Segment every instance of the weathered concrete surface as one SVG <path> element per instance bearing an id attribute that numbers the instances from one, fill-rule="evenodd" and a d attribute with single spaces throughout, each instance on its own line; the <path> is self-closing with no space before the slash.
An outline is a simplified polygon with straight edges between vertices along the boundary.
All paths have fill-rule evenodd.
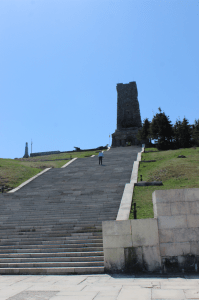
<path id="1" fill-rule="evenodd" d="M 152 194 L 154 210 L 154 217 L 156 217 L 158 221 L 159 236 L 160 244 L 160 251 L 163 269 L 171 271 L 197 271 L 199 264 L 199 249 L 198 245 L 199 237 L 199 188 L 194 188 L 192 189 L 184 189 L 162 190 L 156 191 Z"/>
<path id="2" fill-rule="evenodd" d="M 160 272 L 198 272 L 199 264 L 199 218 L 198 214 L 199 210 L 199 189 L 182 189 L 178 190 L 158 190 L 153 193 L 153 197 L 154 219 L 127 220 L 119 221 L 103 222 L 103 245 L 105 250 L 105 270 L 111 272 L 117 271 L 122 272 L 126 271 L 131 272 L 141 271 Z"/>
<path id="3" fill-rule="evenodd" d="M 8 275 L 0 276 L 0 300 L 32 300 L 36 299 L 41 300 L 106 300 L 128 300 L 132 299 L 141 300 L 147 300 L 174 299 L 172 300 L 198 299 L 199 289 L 199 276 L 165 277 L 152 277 L 146 276 L 142 277 L 115 275 L 110 276 L 110 275 L 105 274 L 103 275 L 95 275 L 57 276 L 23 276 L 10 276 Z"/>
<path id="4" fill-rule="evenodd" d="M 159 245 L 158 232 L 157 219 L 138 219 L 136 220 L 130 220 L 131 224 L 132 231 L 132 235 L 133 247 L 144 246 L 155 246 Z"/>
<path id="5" fill-rule="evenodd" d="M 111 272 L 117 271 L 124 272 L 149 271 L 151 272 L 154 271 L 158 272 L 161 268 L 161 263 L 158 232 L 157 219 L 145 219 L 143 220 L 135 220 L 113 221 L 107 221 L 103 222 L 103 236 L 104 258 L 105 270 Z"/>

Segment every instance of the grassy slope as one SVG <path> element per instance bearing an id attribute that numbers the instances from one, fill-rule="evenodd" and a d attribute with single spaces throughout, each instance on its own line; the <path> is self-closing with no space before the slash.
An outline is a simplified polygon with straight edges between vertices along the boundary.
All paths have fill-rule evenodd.
<path id="1" fill-rule="evenodd" d="M 50 167 L 55 168 L 59 168 L 68 162 L 72 158 L 76 157 L 80 158 L 81 157 L 87 157 L 93 155 L 97 155 L 99 151 L 87 151 L 85 152 L 77 152 L 65 153 L 53 155 L 42 156 L 24 159 L 23 158 L 19 159 L 0 159 L 0 188 L 3 184 L 7 188 L 12 188 L 16 187 L 25 181 L 38 173 L 44 169 Z"/>
<path id="2" fill-rule="evenodd" d="M 163 181 L 163 186 L 137 187 L 134 188 L 133 198 L 133 202 L 136 202 L 137 210 L 137 219 L 146 218 L 153 218 L 153 214 L 152 195 L 153 191 L 158 190 L 171 189 L 194 188 L 199 188 L 199 148 L 197 147 L 196 149 L 190 148 L 178 150 L 160 151 L 152 153 L 142 153 L 142 161 L 140 164 L 138 174 L 138 180 L 139 182 L 141 173 L 143 177 L 143 181 Z M 146 163 L 142 162 L 145 160 L 156 160 L 156 162 Z M 178 155 L 185 155 L 187 158 L 178 158 L 177 159 Z M 130 219 L 133 218 L 133 212 L 131 210 Z M 153 149 L 144 149 L 149 151 Z"/>

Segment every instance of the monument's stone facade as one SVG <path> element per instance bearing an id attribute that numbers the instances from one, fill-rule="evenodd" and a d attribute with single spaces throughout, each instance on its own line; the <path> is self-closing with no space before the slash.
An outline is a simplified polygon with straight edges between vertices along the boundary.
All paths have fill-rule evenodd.
<path id="1" fill-rule="evenodd" d="M 116 88 L 117 90 L 117 127 L 116 131 L 112 135 L 112 147 L 123 146 L 130 142 L 131 145 L 136 145 L 140 144 L 136 137 L 138 131 L 142 126 L 138 98 L 138 94 L 136 82 L 135 81 L 128 84 L 119 83 Z"/>

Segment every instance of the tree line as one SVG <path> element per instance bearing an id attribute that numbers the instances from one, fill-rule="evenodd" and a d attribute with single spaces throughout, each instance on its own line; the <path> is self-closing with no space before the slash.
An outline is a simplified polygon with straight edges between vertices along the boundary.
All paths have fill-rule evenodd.
<path id="1" fill-rule="evenodd" d="M 159 150 L 163 150 L 183 148 L 187 148 L 195 146 L 199 146 L 199 119 L 192 125 L 189 124 L 188 120 L 184 117 L 182 121 L 177 119 L 173 126 L 170 120 L 168 115 L 167 117 L 164 112 L 162 112 L 161 108 L 158 108 L 159 112 L 153 118 L 151 122 L 147 118 L 143 121 L 142 128 L 138 132 L 137 137 L 139 141 L 146 139 L 149 139 L 149 144 L 154 145 L 150 142 L 155 139 L 155 144 Z"/>

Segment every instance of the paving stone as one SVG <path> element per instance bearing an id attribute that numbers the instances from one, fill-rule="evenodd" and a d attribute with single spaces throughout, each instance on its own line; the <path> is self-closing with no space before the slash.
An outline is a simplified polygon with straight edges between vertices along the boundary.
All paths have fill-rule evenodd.
<path id="1" fill-rule="evenodd" d="M 57 291 L 50 291 L 52 292 L 46 291 L 48 292 L 44 291 L 45 292 L 41 291 L 25 291 L 7 299 L 12 300 L 25 300 L 23 299 L 30 300 L 48 300 L 50 299 L 58 293 Z"/>

